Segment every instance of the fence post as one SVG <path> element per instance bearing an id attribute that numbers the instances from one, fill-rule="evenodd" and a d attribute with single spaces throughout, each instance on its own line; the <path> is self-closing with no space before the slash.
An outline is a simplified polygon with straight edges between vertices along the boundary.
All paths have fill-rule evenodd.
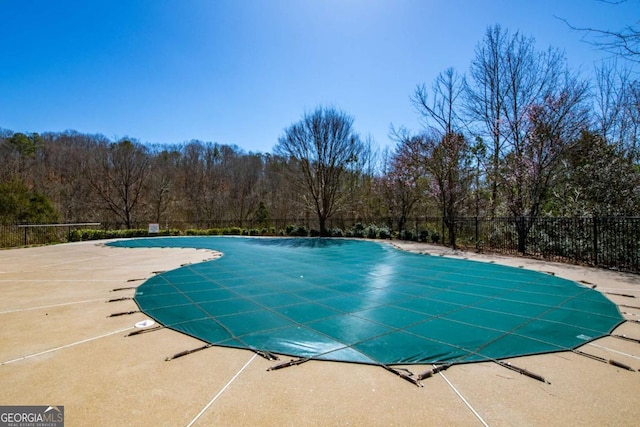
<path id="1" fill-rule="evenodd" d="M 599 217 L 595 216 L 592 218 L 593 222 L 593 238 L 594 266 L 598 266 L 599 262 L 598 257 L 598 218 Z"/>
<path id="2" fill-rule="evenodd" d="M 478 222 L 478 218 L 479 217 L 475 216 L 475 239 L 476 245 L 475 243 L 476 249 L 476 251 L 479 251 L 479 235 Z"/>
<path id="3" fill-rule="evenodd" d="M 527 226 L 526 221 L 526 217 L 522 216 L 520 217 L 516 217 L 516 230 L 518 237 L 518 250 L 522 255 L 526 255 L 526 228 Z"/>

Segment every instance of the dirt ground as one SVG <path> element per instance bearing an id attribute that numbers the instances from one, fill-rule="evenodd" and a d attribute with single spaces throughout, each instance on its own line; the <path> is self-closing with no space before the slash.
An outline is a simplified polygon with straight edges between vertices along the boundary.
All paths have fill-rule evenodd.
<path id="1" fill-rule="evenodd" d="M 314 361 L 275 371 L 267 371 L 274 363 L 245 350 L 212 347 L 169 362 L 165 358 L 181 351 L 202 346 L 200 341 L 166 329 L 127 337 L 146 316 L 140 312 L 114 317 L 110 314 L 138 310 L 132 300 L 106 301 L 134 295 L 133 287 L 152 274 L 214 257 L 213 252 L 193 249 L 129 249 L 105 247 L 102 242 L 85 242 L 0 251 L 0 405 L 64 405 L 66 426 L 271 426 L 335 426 L 485 425 L 496 426 L 637 425 L 640 418 L 640 374 L 572 352 L 523 357 L 507 361 L 545 377 L 549 385 L 490 362 L 456 366 L 423 381 L 420 388 L 379 367 L 343 363 Z M 627 320 L 613 333 L 640 339 L 640 300 L 640 276 L 520 258 L 484 255 L 421 244 L 394 242 L 404 249 L 436 256 L 467 258 L 541 271 L 593 285 L 616 303 Z M 640 369 L 640 343 L 608 336 L 583 346 L 580 351 Z M 426 372 L 431 366 L 410 366 L 414 373 Z"/>

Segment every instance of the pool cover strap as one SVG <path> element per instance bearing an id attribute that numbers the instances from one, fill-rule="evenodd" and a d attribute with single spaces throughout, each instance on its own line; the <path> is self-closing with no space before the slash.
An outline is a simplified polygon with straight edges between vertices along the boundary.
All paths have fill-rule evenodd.
<path id="1" fill-rule="evenodd" d="M 636 372 L 636 370 L 629 366 L 623 363 L 616 361 L 612 359 L 608 359 L 588 353 L 576 349 L 572 351 L 579 355 L 587 357 L 592 359 L 598 361 L 627 370 L 632 372 Z"/>
<path id="2" fill-rule="evenodd" d="M 433 368 L 422 373 L 417 376 L 417 380 L 423 380 L 431 377 L 447 369 L 453 365 L 449 364 L 445 364 Z"/>
<path id="3" fill-rule="evenodd" d="M 612 334 L 611 336 L 616 338 L 632 342 L 639 343 L 640 343 L 640 339 L 629 337 L 628 337 L 625 335 Z"/>
<path id="4" fill-rule="evenodd" d="M 192 354 L 196 352 L 204 350 L 209 348 L 213 346 L 210 344 L 206 344 L 206 345 L 196 348 L 183 351 L 177 353 L 172 356 L 167 357 L 164 361 L 169 361 L 182 357 Z"/>
<path id="5" fill-rule="evenodd" d="M 420 383 L 418 378 L 414 378 L 412 373 L 406 369 L 402 369 L 391 367 L 387 365 L 380 365 L 386 370 L 393 373 L 403 379 L 419 387 L 424 386 Z"/>
<path id="6" fill-rule="evenodd" d="M 141 312 L 138 310 L 133 310 L 131 311 L 121 312 L 113 313 L 106 317 L 116 317 L 128 315 L 129 315 Z"/>
<path id="7" fill-rule="evenodd" d="M 543 376 L 536 374 L 526 369 L 515 366 L 510 363 L 511 362 L 496 361 L 499 365 L 534 379 L 544 383 L 550 384 L 550 382 L 546 380 Z"/>
<path id="8" fill-rule="evenodd" d="M 310 360 L 309 358 L 299 358 L 297 359 L 293 359 L 287 362 L 286 362 L 267 368 L 267 371 L 272 371 L 277 370 L 288 367 L 293 366 L 299 365 L 306 362 Z"/>

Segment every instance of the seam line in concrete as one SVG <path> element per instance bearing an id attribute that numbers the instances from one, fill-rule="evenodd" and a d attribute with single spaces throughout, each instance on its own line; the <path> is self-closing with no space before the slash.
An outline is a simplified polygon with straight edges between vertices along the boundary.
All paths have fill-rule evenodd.
<path id="1" fill-rule="evenodd" d="M 257 353 L 253 355 L 253 356 L 229 381 L 207 404 L 196 416 L 186 427 L 191 427 L 208 409 L 222 394 L 248 366 L 256 357 Z"/>
<path id="2" fill-rule="evenodd" d="M 589 345 L 594 347 L 606 350 L 612 352 L 629 357 L 640 360 L 640 357 L 636 356 L 623 352 L 606 347 L 591 343 L 589 343 Z"/>
<path id="3" fill-rule="evenodd" d="M 439 373 L 442 377 L 448 384 L 451 388 L 458 396 L 463 402 L 472 412 L 476 417 L 482 424 L 485 427 L 489 427 L 489 426 L 480 415 L 470 404 L 462 395 L 456 388 L 446 377 L 443 373 L 444 372 L 439 372 Z"/>
<path id="4" fill-rule="evenodd" d="M 55 304 L 43 306 L 32 307 L 17 309 L 2 311 L 0 311 L 0 315 L 5 314 L 25 311 L 36 310 L 55 307 L 92 302 L 100 301 L 104 301 L 106 298 L 98 298 L 100 299 L 95 299 L 78 301 L 65 303 Z"/>
<path id="5" fill-rule="evenodd" d="M 23 356 L 18 358 L 3 362 L 0 363 L 0 366 L 9 364 L 34 357 L 57 351 L 63 349 L 95 340 L 101 338 L 124 332 L 131 329 L 136 328 L 133 326 L 114 331 L 109 333 L 94 337 L 75 342 L 51 349 L 28 355 Z"/>

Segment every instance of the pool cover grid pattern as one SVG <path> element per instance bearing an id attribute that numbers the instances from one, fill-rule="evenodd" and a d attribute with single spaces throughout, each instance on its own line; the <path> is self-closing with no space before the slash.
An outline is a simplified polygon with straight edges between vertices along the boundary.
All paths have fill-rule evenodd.
<path id="1" fill-rule="evenodd" d="M 406 253 L 377 242 L 341 239 L 193 237 L 141 239 L 113 242 L 113 246 L 142 247 L 192 247 L 220 250 L 224 255 L 216 260 L 191 265 L 156 275 L 137 288 L 135 299 L 141 310 L 165 326 L 215 345 L 249 349 L 313 359 L 390 365 L 415 364 L 464 363 L 567 350 L 610 333 L 623 319 L 616 306 L 595 290 L 551 275 L 492 264 Z"/>

